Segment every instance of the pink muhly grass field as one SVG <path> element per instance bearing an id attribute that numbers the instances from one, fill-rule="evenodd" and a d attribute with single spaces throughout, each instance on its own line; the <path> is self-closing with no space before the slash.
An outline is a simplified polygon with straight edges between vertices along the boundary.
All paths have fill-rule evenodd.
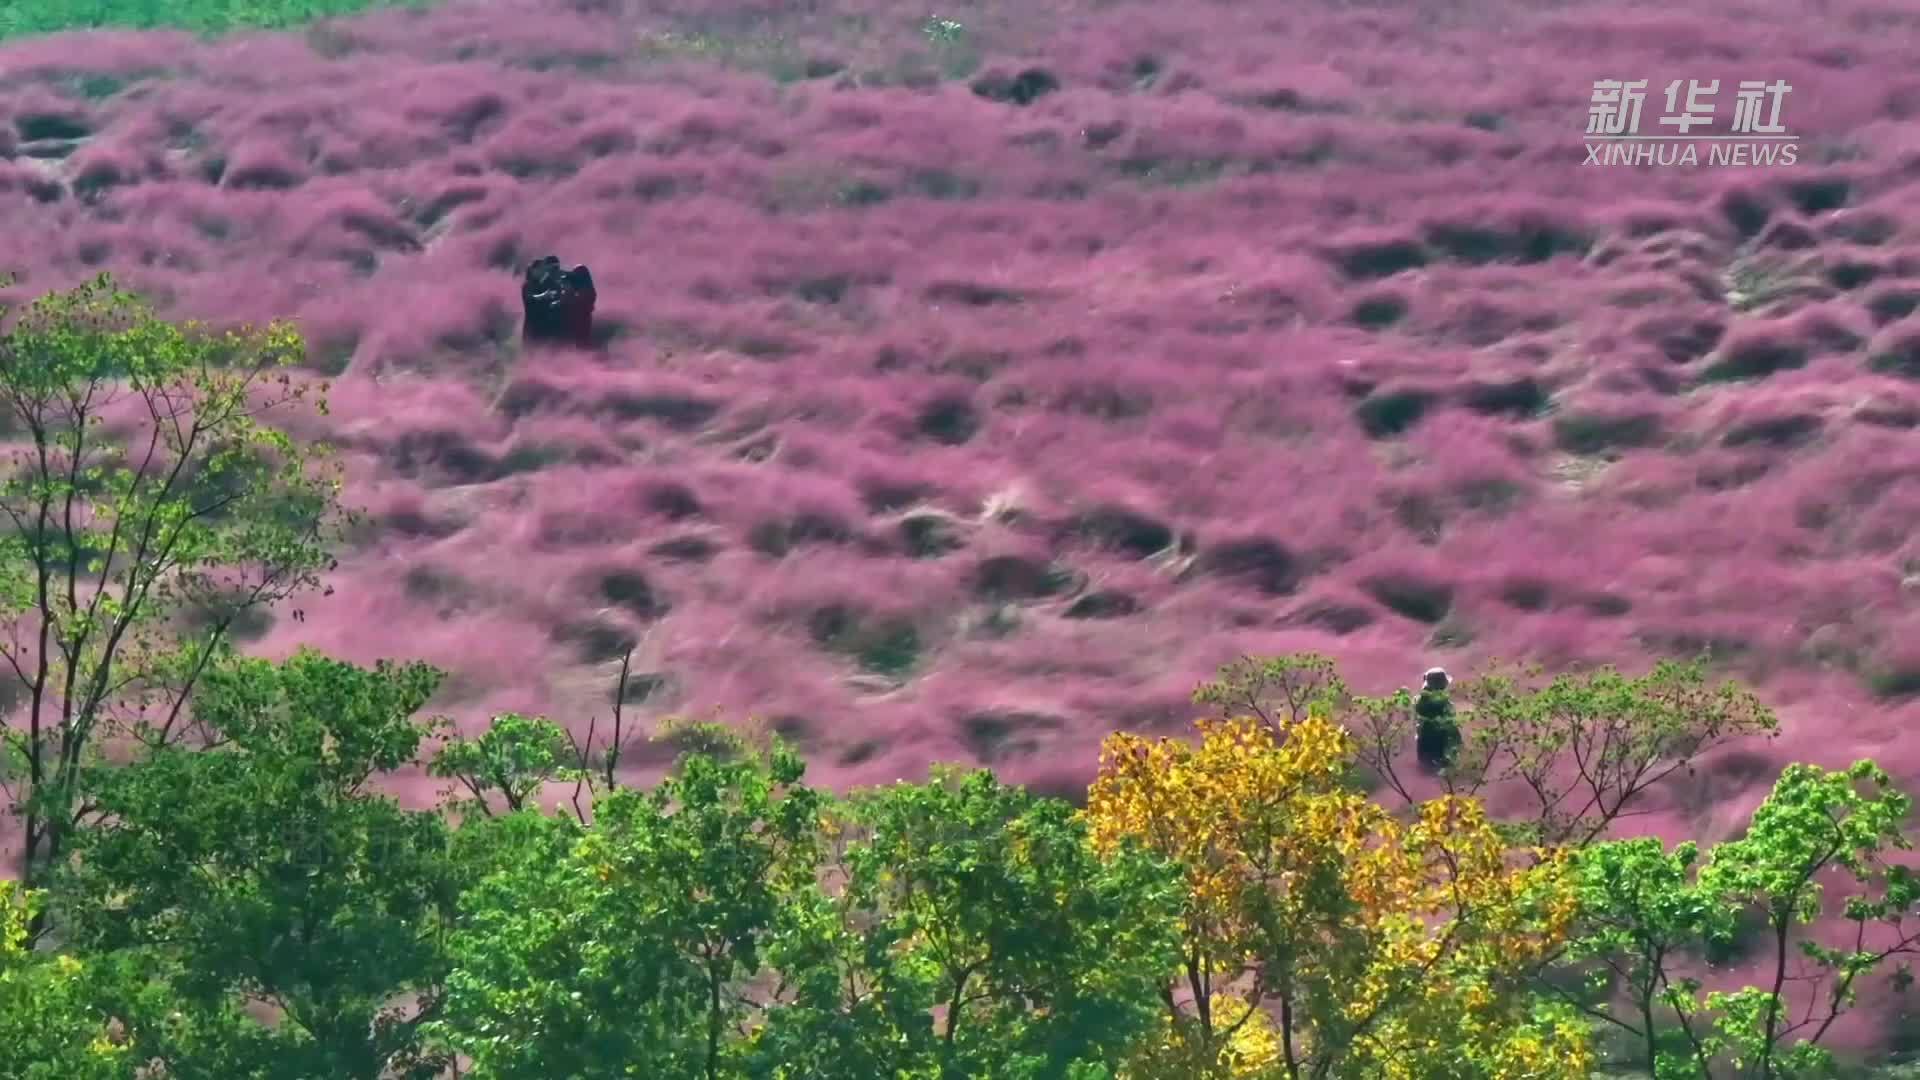
<path id="1" fill-rule="evenodd" d="M 1783 738 L 1708 761 L 1692 790 L 1663 791 L 1644 828 L 1713 841 L 1736 829 L 1785 762 L 1877 758 L 1908 784 L 1920 781 L 1920 755 L 1899 740 L 1920 709 L 1920 172 L 1920 84 L 1907 49 L 1920 17 L 1886 1 L 1574 6 L 1511 3 L 963 5 L 959 46 L 929 43 L 915 14 L 874 0 L 813 4 L 509 1 L 370 15 L 282 35 L 87 34 L 0 47 L 0 227 L 15 300 L 109 269 L 176 316 L 301 323 L 334 412 L 297 430 L 341 446 L 353 501 L 368 511 L 333 585 L 252 643 L 271 655 L 308 643 L 354 660 L 418 656 L 451 672 L 440 708 L 469 726 L 500 710 L 547 711 L 575 726 L 607 710 L 624 647 L 646 679 L 633 710 L 758 718 L 805 746 L 818 778 L 836 786 L 919 775 L 931 759 L 974 761 L 1059 792 L 1085 783 L 1108 730 L 1178 731 L 1194 684 L 1242 652 L 1327 651 L 1369 692 L 1496 658 L 1629 667 L 1706 651 L 1782 710 Z M 1787 169 L 1587 169 L 1580 143 L 1593 79 L 1649 78 L 1649 116 L 1668 78 L 1787 79 L 1801 165 Z M 547 252 L 593 267 L 601 342 L 590 355 L 521 346 L 516 272 Z M 973 94 L 968 80 L 1040 65 L 1062 86 L 1025 108 Z"/>

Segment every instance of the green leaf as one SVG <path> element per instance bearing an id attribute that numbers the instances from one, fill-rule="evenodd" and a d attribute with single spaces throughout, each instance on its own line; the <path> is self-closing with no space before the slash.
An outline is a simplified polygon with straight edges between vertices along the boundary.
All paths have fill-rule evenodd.
<path id="1" fill-rule="evenodd" d="M 148 1054 L 190 1071 L 218 1061 L 272 1061 L 275 1077 L 316 1076 L 377 1080 L 394 1068 L 406 1071 L 425 1059 L 412 1013 L 395 1003 L 411 992 L 433 994 L 445 969 L 441 938 L 459 890 L 446 827 L 436 814 L 403 810 L 390 798 L 365 791 L 369 778 L 410 766 L 425 727 L 412 718 L 439 678 L 429 667 L 382 664 L 367 670 L 303 652 L 282 664 L 242 660 L 206 677 L 195 696 L 196 711 L 224 740 L 217 749 L 161 748 L 97 778 L 93 797 L 103 815 L 74 836 L 75 859 L 52 880 L 62 938 L 81 954 L 118 958 L 131 964 L 121 993 L 135 1040 Z M 244 1015 L 241 1007 L 257 1000 L 283 1011 L 286 1021 L 270 1028 Z M 137 1003 L 158 993 L 166 1006 L 143 1009 Z"/>

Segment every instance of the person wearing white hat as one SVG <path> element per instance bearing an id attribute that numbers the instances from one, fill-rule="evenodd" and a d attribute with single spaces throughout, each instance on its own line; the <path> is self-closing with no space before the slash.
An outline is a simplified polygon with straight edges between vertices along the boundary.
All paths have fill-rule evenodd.
<path id="1" fill-rule="evenodd" d="M 1439 772 L 1452 763 L 1459 749 L 1461 737 L 1448 692 L 1451 680 L 1443 668 L 1435 667 L 1424 673 L 1422 690 L 1413 708 L 1419 723 L 1416 738 L 1416 754 L 1421 765 L 1430 772 Z"/>

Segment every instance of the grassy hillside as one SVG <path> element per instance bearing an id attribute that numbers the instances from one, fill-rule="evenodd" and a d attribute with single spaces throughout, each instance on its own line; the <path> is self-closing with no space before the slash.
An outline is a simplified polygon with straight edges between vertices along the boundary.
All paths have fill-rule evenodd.
<path id="1" fill-rule="evenodd" d="M 304 642 L 351 660 L 420 656 L 454 673 L 436 705 L 466 724 L 501 710 L 591 716 L 631 643 L 638 710 L 757 715 L 805 747 L 817 776 L 837 786 L 914 776 L 932 759 L 973 761 L 1054 791 L 1081 788 L 1107 730 L 1175 731 L 1197 680 L 1240 653 L 1330 652 L 1370 691 L 1499 656 L 1564 667 L 1708 653 L 1780 707 L 1785 733 L 1765 750 L 1716 757 L 1635 828 L 1714 840 L 1746 818 L 1784 762 L 1876 758 L 1911 786 L 1920 757 L 1903 741 L 1920 689 L 1920 185 L 1920 87 L 1907 49 L 1920 15 L 1870 0 L 1725 4 L 967 2 L 933 13 L 875 1 L 505 0 L 371 13 L 281 34 L 213 40 L 113 31 L 0 45 L 0 220 L 20 299 L 110 268 L 178 316 L 299 320 L 335 407 L 309 434 L 339 443 L 364 521 L 327 597 L 258 630 L 249 647 L 278 656 Z M 1580 145 L 1593 81 L 1605 78 L 1667 79 L 1787 79 L 1796 167 L 1590 168 Z M 603 347 L 587 355 L 521 348 L 516 270 L 548 252 L 594 269 Z M 15 33 L 73 25 L 144 25 L 158 4 L 11 5 Z M 332 6 L 182 4 L 165 15 L 190 29 L 281 24 Z M 1059 87 L 1024 104 L 1009 88 L 1035 68 Z"/>

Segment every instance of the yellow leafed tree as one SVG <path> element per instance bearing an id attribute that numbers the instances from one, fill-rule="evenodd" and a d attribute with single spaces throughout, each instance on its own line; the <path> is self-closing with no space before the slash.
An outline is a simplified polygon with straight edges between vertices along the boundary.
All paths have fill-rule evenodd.
<path id="1" fill-rule="evenodd" d="M 1281 737 L 1256 719 L 1202 720 L 1198 744 L 1120 734 L 1107 740 L 1086 811 L 1093 841 L 1105 851 L 1133 839 L 1184 866 L 1188 882 L 1183 969 L 1168 988 L 1164 1028 L 1141 1048 L 1128 1079 L 1322 1077 L 1422 1080 L 1586 1077 L 1591 1058 L 1585 1026 L 1574 1014 L 1530 995 L 1524 977 L 1559 947 L 1576 912 L 1567 862 L 1553 852 L 1512 852 L 1475 800 L 1449 797 L 1423 803 L 1406 822 L 1342 784 L 1356 749 L 1345 729 L 1317 713 L 1283 724 Z"/>

